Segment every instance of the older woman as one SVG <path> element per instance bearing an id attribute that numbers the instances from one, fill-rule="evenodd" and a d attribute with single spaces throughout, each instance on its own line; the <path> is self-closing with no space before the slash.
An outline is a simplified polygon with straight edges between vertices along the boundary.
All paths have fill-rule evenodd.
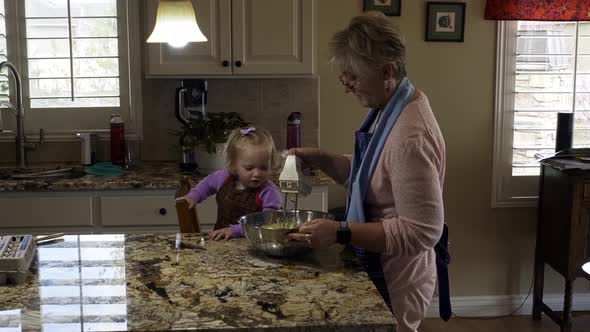
<path id="1" fill-rule="evenodd" d="M 344 222 L 317 219 L 304 224 L 298 233 L 290 235 L 293 240 L 304 241 L 316 248 L 329 246 L 337 242 L 353 246 L 369 275 L 396 317 L 399 331 L 416 331 L 431 301 L 435 287 L 436 275 L 434 246 L 440 238 L 443 228 L 443 202 L 442 195 L 445 166 L 445 144 L 440 130 L 425 94 L 415 88 L 406 77 L 405 60 L 405 48 L 396 27 L 382 14 L 370 13 L 352 19 L 348 27 L 334 35 L 330 43 L 331 61 L 340 71 L 339 79 L 346 93 L 352 93 L 364 107 L 371 108 L 356 135 L 354 154 L 350 156 L 335 154 L 313 148 L 297 148 L 290 151 L 308 163 L 319 168 L 339 183 L 348 186 L 347 216 Z"/>

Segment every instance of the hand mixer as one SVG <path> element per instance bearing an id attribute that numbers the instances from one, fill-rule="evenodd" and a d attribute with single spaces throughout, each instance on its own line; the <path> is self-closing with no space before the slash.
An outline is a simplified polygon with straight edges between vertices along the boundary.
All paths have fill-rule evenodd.
<path id="1" fill-rule="evenodd" d="M 293 196 L 295 205 L 293 210 L 297 210 L 298 206 L 298 195 L 308 196 L 311 192 L 311 187 L 302 172 L 302 161 L 296 155 L 288 155 L 285 161 L 284 167 L 279 177 L 279 186 L 283 194 L 284 192 L 283 210 L 287 211 L 287 203 L 292 195 Z"/>

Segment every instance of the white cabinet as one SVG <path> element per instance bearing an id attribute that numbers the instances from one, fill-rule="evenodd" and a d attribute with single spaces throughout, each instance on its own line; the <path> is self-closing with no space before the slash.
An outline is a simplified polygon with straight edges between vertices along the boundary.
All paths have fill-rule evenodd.
<path id="1" fill-rule="evenodd" d="M 176 231 L 178 228 L 177 217 L 175 209 L 174 192 L 158 191 L 127 191 L 123 192 L 103 192 L 98 199 L 97 203 L 100 207 L 100 213 L 95 219 L 94 224 L 99 230 L 112 232 L 121 229 L 128 229 L 147 230 L 151 229 Z M 328 195 L 328 186 L 314 186 L 310 195 L 298 199 L 298 209 L 327 211 Z M 197 205 L 197 212 L 202 230 L 207 232 L 212 230 L 217 219 L 217 210 L 216 196 L 214 195 Z"/>
<path id="2" fill-rule="evenodd" d="M 211 196 L 206 200 L 197 205 L 197 211 L 199 219 L 199 223 L 203 231 L 208 231 L 212 230 L 216 222 L 217 216 L 217 209 L 216 196 Z"/>
<path id="3" fill-rule="evenodd" d="M 126 192 L 123 194 L 119 193 L 100 196 L 100 217 L 95 221 L 104 229 L 112 227 L 149 227 L 151 226 L 171 228 L 177 229 L 178 225 L 174 196 L 174 192 L 166 193 L 159 193 L 155 195 L 150 195 L 150 192 Z M 211 196 L 205 201 L 197 205 L 197 210 L 201 227 L 205 230 L 212 228 L 216 221 L 217 211 L 217 207 L 215 196 Z"/>
<path id="4" fill-rule="evenodd" d="M 328 186 L 314 186 L 311 193 L 307 196 L 299 196 L 297 204 L 299 210 L 309 210 L 322 211 L 327 212 L 328 208 Z M 289 209 L 293 206 L 292 202 L 288 202 L 287 209 Z"/>
<path id="5" fill-rule="evenodd" d="M 150 226 L 177 225 L 177 219 L 175 209 L 175 204 L 172 194 L 165 196 L 112 196 L 100 197 L 100 223 L 103 227 L 116 226 Z"/>
<path id="6" fill-rule="evenodd" d="M 272 75 L 308 75 L 314 73 L 316 52 L 316 0 L 192 0 L 199 26 L 209 41 L 201 43 L 190 43 L 182 48 L 175 48 L 163 43 L 147 44 L 147 68 L 146 72 L 148 76 L 185 76 Z M 148 0 L 145 9 L 145 26 L 146 40 L 154 27 L 157 8 L 157 0 Z"/>
<path id="7" fill-rule="evenodd" d="M 6 194 L 0 194 L 0 233 L 36 233 L 61 232 L 75 233 L 79 232 L 112 233 L 134 231 L 178 231 L 178 225 L 173 190 L 138 191 L 115 191 L 52 193 L 29 193 L 25 192 Z M 328 211 L 328 186 L 313 186 L 311 194 L 298 200 L 299 209 Z M 202 231 L 211 231 L 217 219 L 217 207 L 215 196 L 211 197 L 196 206 Z"/>
<path id="8" fill-rule="evenodd" d="M 28 197 L 0 197 L 0 230 L 5 229 L 28 227 L 34 227 L 36 228 L 51 227 L 92 226 L 92 199 L 88 196 L 81 196 L 75 197 L 66 196 L 50 197 L 44 196 L 32 195 Z"/>
<path id="9" fill-rule="evenodd" d="M 167 44 L 153 43 L 146 43 L 147 51 L 146 72 L 148 76 L 176 76 L 202 74 L 211 75 L 232 75 L 231 36 L 231 0 L 192 0 L 196 13 L 198 25 L 207 38 L 208 42 L 190 43 L 182 48 L 174 48 Z M 145 40 L 151 33 L 155 24 L 158 0 L 150 0 L 145 2 Z"/>
<path id="10" fill-rule="evenodd" d="M 315 0 L 233 0 L 232 5 L 232 37 L 233 69 L 235 74 L 313 74 L 315 57 L 315 32 L 316 28 L 315 17 Z M 237 67 L 238 62 L 243 64 Z"/>

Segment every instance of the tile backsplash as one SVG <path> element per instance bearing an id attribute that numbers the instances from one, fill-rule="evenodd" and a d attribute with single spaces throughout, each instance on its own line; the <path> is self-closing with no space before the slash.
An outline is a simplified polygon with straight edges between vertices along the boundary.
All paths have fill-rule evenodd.
<path id="1" fill-rule="evenodd" d="M 317 78 L 274 78 L 272 79 L 208 79 L 208 112 L 238 112 L 245 120 L 270 131 L 274 138 L 278 149 L 284 149 L 286 145 L 287 118 L 289 113 L 297 111 L 302 114 L 302 146 L 318 146 L 319 112 L 319 83 Z M 179 161 L 177 138 L 172 132 L 179 128 L 181 124 L 174 118 L 174 107 L 175 89 L 179 83 L 179 79 L 143 79 L 143 126 L 142 159 L 148 161 Z M 80 142 L 47 142 L 28 154 L 31 162 L 76 162 L 80 160 Z M 14 162 L 14 143 L 0 143 L 0 162 Z M 109 150 L 108 141 L 101 141 L 98 145 L 98 160 L 108 160 Z"/>
<path id="2" fill-rule="evenodd" d="M 302 113 L 302 146 L 318 146 L 319 110 L 318 78 L 296 78 L 293 79 L 208 79 L 208 112 L 238 112 L 246 121 L 265 128 L 271 132 L 278 149 L 284 149 L 286 145 L 286 139 L 287 117 L 289 113 L 297 111 Z M 177 138 L 170 133 L 174 130 L 178 129 L 180 125 L 174 117 L 174 92 L 179 80 L 171 80 L 154 79 L 144 81 L 143 102 L 144 146 L 150 146 L 149 150 L 144 149 L 143 160 L 177 160 Z"/>

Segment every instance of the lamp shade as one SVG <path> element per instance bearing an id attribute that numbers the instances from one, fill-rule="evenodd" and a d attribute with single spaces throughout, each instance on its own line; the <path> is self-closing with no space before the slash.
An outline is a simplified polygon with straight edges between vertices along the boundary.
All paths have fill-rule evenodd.
<path id="1" fill-rule="evenodd" d="M 589 275 L 590 275 L 590 262 L 585 263 L 582 267 L 582 270 Z"/>
<path id="2" fill-rule="evenodd" d="M 156 23 L 153 31 L 147 40 L 148 43 L 168 43 L 174 47 L 180 47 L 184 46 L 189 42 L 205 42 L 207 39 L 200 29 L 197 23 L 194 8 L 189 0 L 160 0 L 157 9 Z"/>

